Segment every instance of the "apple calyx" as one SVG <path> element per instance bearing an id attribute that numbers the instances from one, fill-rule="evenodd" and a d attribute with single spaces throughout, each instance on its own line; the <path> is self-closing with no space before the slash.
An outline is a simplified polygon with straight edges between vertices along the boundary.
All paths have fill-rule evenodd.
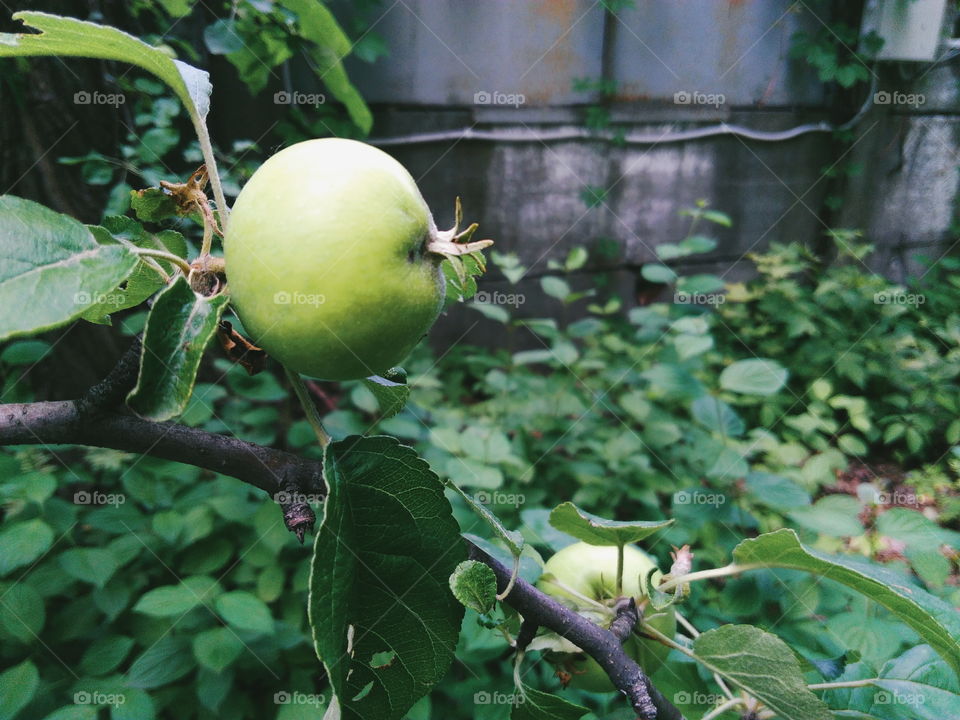
<path id="1" fill-rule="evenodd" d="M 426 246 L 427 251 L 446 258 L 457 257 L 480 251 L 494 244 L 492 239 L 469 241 L 478 227 L 478 223 L 473 223 L 462 231 L 458 230 L 463 219 L 461 200 L 457 196 L 455 204 L 455 224 L 451 229 L 444 231 L 438 231 L 431 237 Z"/>

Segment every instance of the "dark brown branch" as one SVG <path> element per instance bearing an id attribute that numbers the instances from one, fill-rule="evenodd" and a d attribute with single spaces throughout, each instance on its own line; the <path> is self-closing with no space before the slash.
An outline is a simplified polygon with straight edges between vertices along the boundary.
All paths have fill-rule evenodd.
<path id="1" fill-rule="evenodd" d="M 640 720 L 685 720 L 679 710 L 655 688 L 638 664 L 624 651 L 619 637 L 573 611 L 518 577 L 505 602 L 519 612 L 524 620 L 547 628 L 570 641 L 598 662 L 620 692 L 626 696 Z M 511 576 L 511 570 L 478 547 L 468 542 L 470 557 L 489 566 L 497 577 L 498 592 L 504 592 Z M 632 622 L 628 616 L 621 624 L 635 625 L 640 616 L 638 612 Z M 623 612 L 618 613 L 618 617 L 623 617 L 631 611 L 626 603 Z"/>
<path id="2" fill-rule="evenodd" d="M 185 463 L 231 476 L 265 491 L 282 505 L 288 528 L 302 537 L 303 529 L 313 524 L 313 514 L 308 505 L 304 509 L 299 501 L 304 494 L 322 496 L 325 492 L 321 463 L 279 450 L 265 447 L 234 438 L 176 424 L 151 422 L 112 410 L 101 410 L 102 404 L 83 400 L 0 405 L 0 445 L 37 444 L 81 444 L 144 454 Z M 111 394 L 106 391 L 100 398 Z"/>

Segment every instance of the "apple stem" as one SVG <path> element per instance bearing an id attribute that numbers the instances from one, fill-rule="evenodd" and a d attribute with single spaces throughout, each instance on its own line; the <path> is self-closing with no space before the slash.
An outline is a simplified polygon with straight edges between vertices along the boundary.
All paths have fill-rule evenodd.
<path id="1" fill-rule="evenodd" d="M 308 392 L 300 374 L 286 367 L 284 367 L 287 376 L 299 401 L 305 412 L 308 421 L 312 427 L 322 448 L 326 448 L 331 441 L 331 437 L 323 427 L 320 416 L 314 403 Z"/>
<path id="2" fill-rule="evenodd" d="M 519 572 L 520 560 L 520 555 L 513 555 L 513 566 L 510 578 L 506 587 L 502 593 L 496 595 L 497 601 L 503 601 L 508 596 L 514 585 Z"/>
<path id="3" fill-rule="evenodd" d="M 189 275 L 191 268 L 189 264 L 182 258 L 172 253 L 164 251 L 148 248 L 138 248 L 134 248 L 136 254 L 144 258 L 157 258 L 171 262 L 183 271 L 185 275 Z"/>
<path id="4" fill-rule="evenodd" d="M 624 546 L 622 543 L 617 546 L 617 559 L 616 582 L 616 589 L 615 593 L 618 598 L 622 595 L 623 584 L 622 580 L 624 561 Z"/>

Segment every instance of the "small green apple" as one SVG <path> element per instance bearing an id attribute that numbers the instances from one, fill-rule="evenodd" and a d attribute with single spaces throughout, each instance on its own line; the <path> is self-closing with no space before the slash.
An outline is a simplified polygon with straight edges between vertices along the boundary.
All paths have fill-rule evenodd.
<path id="1" fill-rule="evenodd" d="M 591 605 L 580 596 L 609 605 L 616 599 L 617 548 L 610 546 L 596 546 L 581 542 L 567 546 L 556 553 L 544 564 L 544 572 L 537 584 L 538 588 L 585 615 L 592 616 Z M 579 653 L 566 653 L 555 658 L 559 667 L 571 676 L 569 685 L 593 692 L 607 692 L 615 690 L 608 676 L 594 659 Z M 655 561 L 640 549 L 629 545 L 624 547 L 622 586 L 622 595 L 634 597 L 641 606 L 646 596 L 644 579 L 649 571 L 657 566 Z M 669 653 L 669 648 L 653 640 L 641 639 L 633 636 L 624 643 L 625 650 L 650 675 L 662 665 Z M 666 611 L 644 614 L 644 620 L 662 633 L 672 638 L 676 631 L 676 619 L 672 609 Z M 656 584 L 661 573 L 657 569 L 651 581 Z"/>
<path id="2" fill-rule="evenodd" d="M 255 342 L 290 369 L 306 375 L 333 380 L 355 379 L 379 374 L 400 363 L 432 325 L 443 307 L 445 287 L 441 264 L 445 252 L 462 253 L 455 231 L 440 233 L 413 178 L 399 162 L 375 147 L 353 140 L 326 138 L 297 143 L 272 156 L 256 171 L 243 188 L 233 208 L 224 240 L 226 271 L 233 306 Z"/>

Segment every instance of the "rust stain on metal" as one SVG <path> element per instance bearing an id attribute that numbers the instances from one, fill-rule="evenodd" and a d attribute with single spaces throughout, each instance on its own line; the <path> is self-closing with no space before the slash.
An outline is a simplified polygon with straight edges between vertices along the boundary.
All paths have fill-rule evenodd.
<path id="1" fill-rule="evenodd" d="M 580 3 L 578 0 L 540 0 L 533 4 L 533 9 L 538 13 L 562 26 L 565 32 L 576 20 L 576 12 Z"/>

